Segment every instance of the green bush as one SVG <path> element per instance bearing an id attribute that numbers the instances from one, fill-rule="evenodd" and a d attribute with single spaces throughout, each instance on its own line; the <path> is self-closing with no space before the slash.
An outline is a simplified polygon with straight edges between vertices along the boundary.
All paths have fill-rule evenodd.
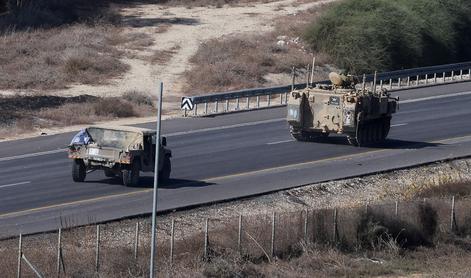
<path id="1" fill-rule="evenodd" d="M 371 72 L 375 70 L 382 71 L 463 61 L 471 59 L 471 50 L 469 46 L 471 42 L 471 1 L 465 0 L 399 0 L 395 1 L 381 0 L 344 0 L 333 6 L 319 19 L 308 27 L 305 34 L 305 38 L 310 44 L 314 50 L 324 52 L 330 55 L 337 65 L 353 73 Z"/>

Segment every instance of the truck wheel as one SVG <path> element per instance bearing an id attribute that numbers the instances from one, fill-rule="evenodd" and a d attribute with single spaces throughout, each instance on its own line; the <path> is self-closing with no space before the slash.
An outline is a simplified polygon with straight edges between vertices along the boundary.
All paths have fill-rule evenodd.
<path id="1" fill-rule="evenodd" d="M 105 176 L 111 178 L 116 176 L 114 172 L 110 169 L 105 169 L 104 172 Z"/>
<path id="2" fill-rule="evenodd" d="M 86 168 L 84 163 L 82 159 L 75 159 L 73 160 L 72 169 L 72 177 L 74 182 L 82 182 L 85 180 L 86 174 Z"/>
<path id="3" fill-rule="evenodd" d="M 122 177 L 122 181 L 123 185 L 131 187 L 137 186 L 139 182 L 140 168 L 140 164 L 138 161 L 134 161 L 131 165 L 129 169 L 123 169 L 121 173 Z"/>
<path id="4" fill-rule="evenodd" d="M 164 159 L 164 164 L 162 169 L 159 173 L 159 180 L 163 182 L 167 182 L 169 180 L 171 171 L 171 163 L 170 158 L 166 156 Z"/>

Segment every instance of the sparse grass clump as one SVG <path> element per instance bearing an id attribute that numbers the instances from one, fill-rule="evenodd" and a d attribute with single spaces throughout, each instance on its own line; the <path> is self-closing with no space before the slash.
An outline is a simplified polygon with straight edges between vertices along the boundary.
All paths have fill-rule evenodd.
<path id="1" fill-rule="evenodd" d="M 471 51 L 468 47 L 471 41 L 471 2 L 463 0 L 442 1 L 436 0 L 425 0 L 413 1 L 403 0 L 397 1 L 377 0 L 345 0 L 335 5 L 307 29 L 305 36 L 314 50 L 325 52 L 330 55 L 337 65 L 353 73 L 371 72 L 375 70 L 380 71 L 465 61 L 471 59 Z"/>
<path id="2" fill-rule="evenodd" d="M 127 70 L 128 66 L 122 63 L 119 59 L 122 53 L 114 46 L 118 36 L 122 42 L 127 40 L 117 27 L 109 26 L 103 26 L 73 25 L 75 26 L 64 27 L 48 30 L 43 30 L 12 32 L 0 38 L 0 52 L 4 54 L 0 55 L 0 65 L 3 70 L 0 76 L 0 89 L 58 89 L 63 88 L 72 83 L 94 84 L 105 83 L 107 79 L 119 76 Z"/>

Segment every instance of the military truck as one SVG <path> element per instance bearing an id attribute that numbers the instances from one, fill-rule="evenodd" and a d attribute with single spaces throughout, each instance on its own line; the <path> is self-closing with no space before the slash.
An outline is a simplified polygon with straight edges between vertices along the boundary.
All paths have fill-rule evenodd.
<path id="1" fill-rule="evenodd" d="M 96 170 L 103 170 L 106 177 L 120 177 L 124 186 L 135 186 L 139 183 L 140 172 L 153 172 L 155 167 L 156 147 L 156 134 L 155 130 L 141 128 L 120 126 L 109 127 L 101 126 L 92 126 L 80 131 L 72 140 L 68 149 L 68 157 L 73 160 L 72 165 L 72 177 L 75 182 L 82 182 L 85 180 L 87 173 Z M 169 179 L 171 170 L 171 160 L 172 152 L 166 146 L 166 138 L 163 136 L 160 146 L 160 160 L 158 165 L 159 179 L 164 182 Z"/>
<path id="2" fill-rule="evenodd" d="M 308 86 L 304 89 L 294 90 L 290 93 L 287 106 L 287 119 L 292 137 L 299 141 L 312 141 L 327 137 L 330 133 L 343 134 L 347 135 L 348 142 L 352 145 L 363 146 L 381 142 L 388 136 L 392 114 L 396 112 L 399 99 L 391 97 L 385 89 L 376 90 L 376 74 L 373 89 L 366 89 L 364 78 L 363 85 L 358 84 L 358 78 L 354 76 L 330 73 L 329 78 L 332 84 L 317 84 L 313 86 Z"/>

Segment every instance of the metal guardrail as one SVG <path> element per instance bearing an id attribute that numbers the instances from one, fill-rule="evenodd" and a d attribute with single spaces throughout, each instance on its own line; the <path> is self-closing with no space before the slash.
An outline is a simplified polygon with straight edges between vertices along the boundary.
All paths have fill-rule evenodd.
<path id="1" fill-rule="evenodd" d="M 184 112 L 184 116 L 204 116 L 259 109 L 286 105 L 288 94 L 292 89 L 300 89 L 306 87 L 306 82 L 292 85 L 232 91 L 196 96 L 182 97 L 181 107 Z M 471 80 L 471 62 L 460 63 L 443 65 L 392 71 L 377 74 L 377 86 L 381 89 L 385 88 L 391 91 L 403 90 L 409 88 L 429 86 Z M 373 87 L 374 74 L 368 74 L 365 80 L 368 84 L 369 89 Z M 320 81 L 313 84 L 327 84 L 331 81 Z"/>

